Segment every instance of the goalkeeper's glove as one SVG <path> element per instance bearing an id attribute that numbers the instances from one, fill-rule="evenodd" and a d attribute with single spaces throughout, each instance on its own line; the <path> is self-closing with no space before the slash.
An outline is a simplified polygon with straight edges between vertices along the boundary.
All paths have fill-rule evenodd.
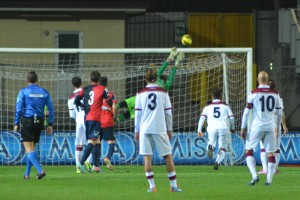
<path id="1" fill-rule="evenodd" d="M 174 61 L 178 53 L 177 52 L 177 48 L 175 47 L 173 47 L 171 51 L 167 60 L 168 62 L 173 61 Z"/>
<path id="2" fill-rule="evenodd" d="M 176 59 L 175 66 L 179 66 L 180 62 L 185 58 L 185 54 L 183 52 L 179 52 L 177 55 Z"/>

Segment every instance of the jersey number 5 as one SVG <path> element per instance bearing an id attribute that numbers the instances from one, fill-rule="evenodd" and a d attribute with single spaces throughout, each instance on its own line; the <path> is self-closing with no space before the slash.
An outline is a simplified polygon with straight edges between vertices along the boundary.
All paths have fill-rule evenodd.
<path id="1" fill-rule="evenodd" d="M 148 96 L 148 98 L 150 101 L 149 105 L 148 103 L 148 108 L 151 110 L 155 110 L 157 106 L 157 95 L 154 93 L 150 93 Z"/>
<path id="2" fill-rule="evenodd" d="M 216 118 L 219 118 L 221 114 L 220 111 L 220 107 L 214 107 L 214 115 L 212 115 Z"/>

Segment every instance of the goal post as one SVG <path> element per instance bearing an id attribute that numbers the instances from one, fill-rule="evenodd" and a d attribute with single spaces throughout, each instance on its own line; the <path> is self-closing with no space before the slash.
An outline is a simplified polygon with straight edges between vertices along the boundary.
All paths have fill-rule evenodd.
<path id="1" fill-rule="evenodd" d="M 20 143 L 20 134 L 12 132 L 15 110 L 16 98 L 20 89 L 26 86 L 26 76 L 29 71 L 36 71 L 39 79 L 38 84 L 48 90 L 52 97 L 55 109 L 54 133 L 50 136 L 42 134 L 39 146 L 40 150 L 39 154 L 42 163 L 49 165 L 75 164 L 75 148 L 74 144 L 75 134 L 75 122 L 69 116 L 67 105 L 68 96 L 73 92 L 71 81 L 72 77 L 77 76 L 82 78 L 84 86 L 90 83 L 90 72 L 97 69 L 104 76 L 108 76 L 108 89 L 115 92 L 118 102 L 135 95 L 137 91 L 145 86 L 144 78 L 145 70 L 150 67 L 159 69 L 166 60 L 172 48 L 164 48 L 142 49 L 138 48 L 126 49 L 62 49 L 28 48 L 0 48 L 0 150 L 0 165 L 19 165 L 25 163 L 24 149 Z M 173 108 L 173 118 L 174 136 L 171 141 L 175 164 L 193 165 L 198 164 L 212 164 L 213 160 L 209 160 L 206 155 L 207 135 L 199 139 L 197 132 L 198 121 L 203 108 L 211 98 L 211 88 L 218 87 L 223 90 L 223 100 L 230 105 L 235 116 L 235 125 L 236 133 L 229 138 L 231 142 L 228 156 L 229 162 L 225 160 L 224 164 L 237 165 L 244 163 L 244 144 L 239 134 L 242 112 L 245 106 L 247 93 L 252 90 L 252 48 L 178 48 L 177 51 L 186 53 L 182 63 L 178 66 L 175 76 L 173 85 L 169 91 Z M 133 119 L 116 123 L 115 130 L 117 141 L 112 163 L 116 165 L 131 164 L 141 164 L 143 160 L 138 154 L 138 149 L 133 137 Z M 169 76 L 175 65 L 172 61 L 167 67 L 164 73 Z M 154 164 L 164 163 L 163 159 L 154 154 Z M 102 150 L 102 156 L 106 156 L 107 144 L 103 141 Z M 127 110 L 121 109 L 117 112 L 121 114 Z"/>

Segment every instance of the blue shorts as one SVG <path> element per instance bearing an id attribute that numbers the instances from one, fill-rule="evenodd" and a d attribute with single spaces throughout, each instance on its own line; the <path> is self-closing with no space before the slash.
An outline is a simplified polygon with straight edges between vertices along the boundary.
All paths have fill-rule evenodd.
<path id="1" fill-rule="evenodd" d="M 105 141 L 110 140 L 116 140 L 114 133 L 114 126 L 112 126 L 110 127 L 102 128 L 103 136 L 103 138 Z"/>
<path id="2" fill-rule="evenodd" d="M 90 121 L 85 121 L 86 131 L 86 139 L 89 140 L 95 140 L 99 138 L 101 139 L 99 140 L 102 140 L 102 136 L 103 136 L 101 129 L 101 125 L 99 121 L 95 121 L 89 120 Z"/>

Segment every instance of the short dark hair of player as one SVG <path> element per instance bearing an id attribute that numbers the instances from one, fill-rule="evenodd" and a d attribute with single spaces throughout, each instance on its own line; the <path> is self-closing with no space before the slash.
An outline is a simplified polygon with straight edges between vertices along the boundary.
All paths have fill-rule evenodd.
<path id="1" fill-rule="evenodd" d="M 106 87 L 108 85 L 108 81 L 107 77 L 100 77 L 99 84 Z"/>
<path id="2" fill-rule="evenodd" d="M 32 71 L 28 73 L 27 78 L 28 83 L 37 83 L 38 79 L 38 78 L 37 74 L 33 71 Z"/>
<path id="3" fill-rule="evenodd" d="M 145 81 L 149 83 L 153 83 L 156 82 L 157 78 L 157 73 L 155 69 L 151 68 L 146 70 Z"/>
<path id="4" fill-rule="evenodd" d="M 80 77 L 73 77 L 72 80 L 72 84 L 75 88 L 79 88 L 82 84 L 82 81 Z"/>
<path id="5" fill-rule="evenodd" d="M 101 74 L 97 71 L 92 71 L 90 75 L 91 81 L 97 83 L 98 83 L 101 76 Z"/>
<path id="6" fill-rule="evenodd" d="M 164 81 L 162 82 L 166 82 L 167 80 L 167 75 L 164 74 L 160 76 L 160 79 Z"/>
<path id="7" fill-rule="evenodd" d="M 216 88 L 212 90 L 212 95 L 213 99 L 221 99 L 222 91 L 218 88 Z"/>
<path id="8" fill-rule="evenodd" d="M 268 84 L 273 91 L 275 88 L 275 81 L 271 79 L 269 79 L 268 82 Z"/>

